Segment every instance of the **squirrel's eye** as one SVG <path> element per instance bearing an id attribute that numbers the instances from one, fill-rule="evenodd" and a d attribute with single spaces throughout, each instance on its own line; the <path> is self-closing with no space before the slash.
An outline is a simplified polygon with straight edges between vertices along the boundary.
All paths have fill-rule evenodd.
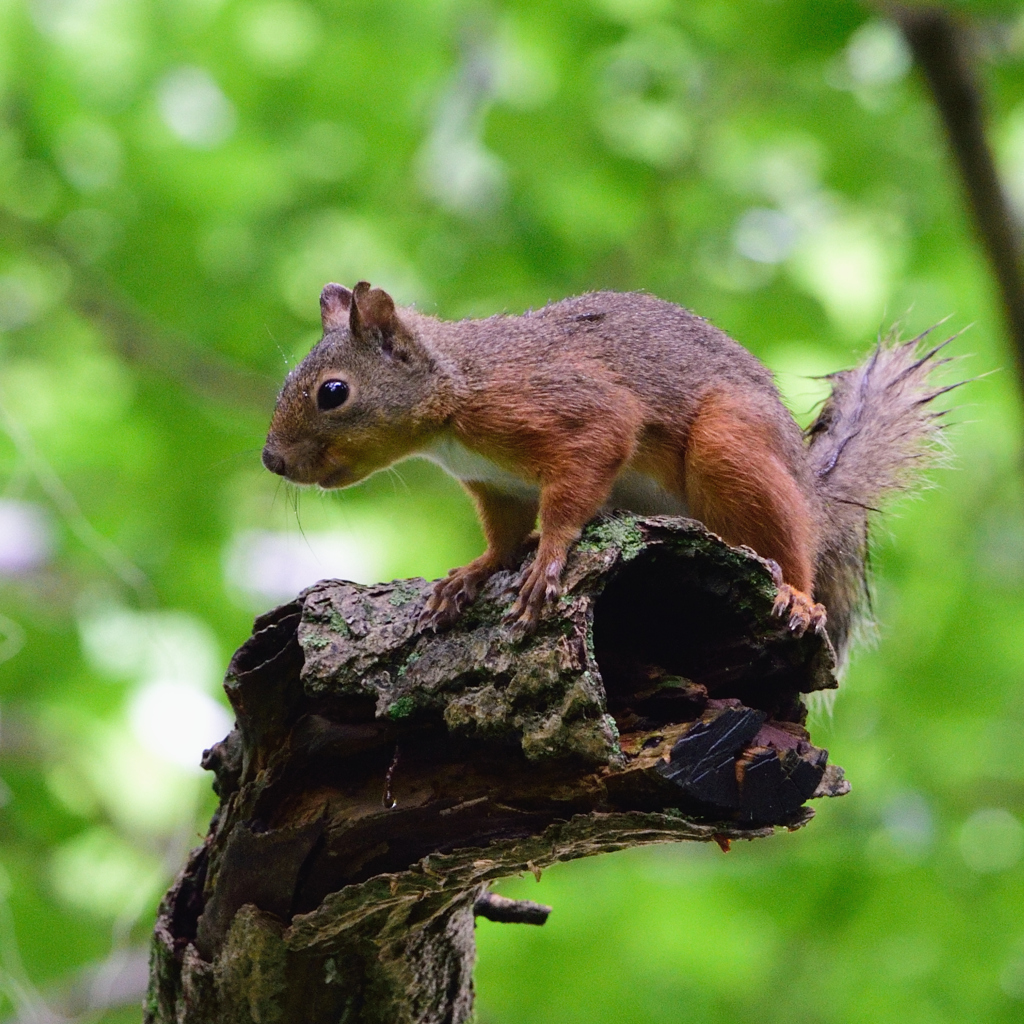
<path id="1" fill-rule="evenodd" d="M 317 393 L 317 404 L 319 409 L 323 411 L 331 410 L 339 407 L 347 400 L 350 390 L 348 384 L 341 380 L 329 380 L 321 384 Z"/>

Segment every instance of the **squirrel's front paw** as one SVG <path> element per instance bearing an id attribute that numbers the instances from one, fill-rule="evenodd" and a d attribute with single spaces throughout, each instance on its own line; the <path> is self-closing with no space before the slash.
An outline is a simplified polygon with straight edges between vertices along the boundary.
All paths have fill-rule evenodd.
<path id="1" fill-rule="evenodd" d="M 788 616 L 788 627 L 796 636 L 802 636 L 810 627 L 818 634 L 824 634 L 827 617 L 826 609 L 822 604 L 816 603 L 803 592 L 784 583 L 780 583 L 772 611 L 773 615 L 782 618 Z"/>
<path id="2" fill-rule="evenodd" d="M 561 593 L 560 578 L 565 558 L 552 558 L 542 559 L 539 553 L 529 568 L 516 600 L 505 617 L 505 621 L 511 624 L 515 633 L 522 635 L 527 635 L 535 631 L 544 607 L 555 602 Z"/>
<path id="3" fill-rule="evenodd" d="M 421 631 L 427 629 L 437 632 L 450 626 L 458 619 L 464 610 L 478 595 L 483 584 L 493 570 L 489 567 L 472 564 L 451 570 L 448 576 L 436 582 L 433 592 L 428 599 L 418 620 L 418 627 Z"/>

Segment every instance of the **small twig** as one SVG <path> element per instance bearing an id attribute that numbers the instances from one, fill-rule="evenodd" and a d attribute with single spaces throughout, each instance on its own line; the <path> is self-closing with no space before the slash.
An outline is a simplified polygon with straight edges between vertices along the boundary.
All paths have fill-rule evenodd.
<path id="1" fill-rule="evenodd" d="M 551 911 L 551 907 L 527 900 L 514 900 L 492 893 L 486 893 L 474 902 L 473 911 L 475 917 L 481 917 L 497 923 L 519 923 L 537 925 L 544 925 Z"/>
<path id="2" fill-rule="evenodd" d="M 924 76 L 942 120 L 979 237 L 997 281 L 1018 369 L 1018 379 L 1024 387 L 1024 276 L 1017 226 L 1002 188 L 986 135 L 983 93 L 974 73 L 970 41 L 965 25 L 954 14 L 938 6 L 914 7 L 897 4 L 884 6 L 897 21 Z"/>

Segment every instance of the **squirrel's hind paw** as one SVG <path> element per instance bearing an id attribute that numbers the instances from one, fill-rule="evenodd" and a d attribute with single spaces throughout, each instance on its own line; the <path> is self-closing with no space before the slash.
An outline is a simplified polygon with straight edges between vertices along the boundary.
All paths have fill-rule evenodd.
<path id="1" fill-rule="evenodd" d="M 823 605 L 815 602 L 803 592 L 784 583 L 780 583 L 772 611 L 773 615 L 782 618 L 788 617 L 787 627 L 798 637 L 803 635 L 809 628 L 820 634 L 824 633 L 828 613 Z"/>

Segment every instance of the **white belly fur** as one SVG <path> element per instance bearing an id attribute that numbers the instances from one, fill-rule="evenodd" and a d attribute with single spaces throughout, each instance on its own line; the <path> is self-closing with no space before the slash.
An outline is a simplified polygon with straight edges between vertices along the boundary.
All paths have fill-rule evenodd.
<path id="1" fill-rule="evenodd" d="M 441 437 L 417 454 L 434 462 L 460 481 L 474 481 L 489 484 L 499 491 L 520 497 L 536 499 L 539 495 L 539 486 L 506 470 L 484 456 L 467 448 L 452 437 Z"/>
<path id="2" fill-rule="evenodd" d="M 441 437 L 417 454 L 434 462 L 459 481 L 475 481 L 491 485 L 496 490 L 518 497 L 538 499 L 540 486 L 529 480 L 515 475 L 484 456 L 467 448 L 452 437 Z M 689 515 L 685 502 L 662 488 L 654 478 L 627 468 L 617 478 L 604 509 L 624 509 L 646 515 Z"/>

